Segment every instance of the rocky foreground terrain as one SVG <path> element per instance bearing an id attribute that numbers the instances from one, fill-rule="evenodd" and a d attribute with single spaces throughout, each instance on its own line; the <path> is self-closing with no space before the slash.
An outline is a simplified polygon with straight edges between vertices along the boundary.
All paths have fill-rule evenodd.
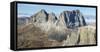
<path id="1" fill-rule="evenodd" d="M 33 48 L 48 47 L 64 46 L 82 45 L 87 45 L 96 44 L 96 27 L 95 25 L 91 26 L 93 25 L 87 25 L 86 21 L 85 21 L 84 17 L 80 11 L 79 10 L 67 11 L 63 11 L 59 16 L 58 18 L 54 13 L 48 13 L 43 9 L 41 10 L 35 14 L 30 17 L 28 17 L 18 18 L 18 36 L 17 40 L 18 38 L 17 42 L 18 40 L 17 47 L 20 48 Z"/>

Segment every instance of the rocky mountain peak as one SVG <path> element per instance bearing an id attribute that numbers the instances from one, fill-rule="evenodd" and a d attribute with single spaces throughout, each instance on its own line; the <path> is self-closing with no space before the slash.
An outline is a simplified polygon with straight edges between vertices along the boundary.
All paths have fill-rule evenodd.
<path id="1" fill-rule="evenodd" d="M 47 14 L 46 10 L 42 9 L 37 13 L 39 13 L 46 14 L 47 16 Z"/>
<path id="2" fill-rule="evenodd" d="M 73 28 L 86 25 L 86 23 L 84 17 L 80 11 L 78 10 L 74 10 L 72 11 L 64 11 L 60 14 L 59 19 L 60 17 L 59 24 L 59 25 L 66 26 L 68 28 Z"/>
<path id="3" fill-rule="evenodd" d="M 84 17 L 80 11 L 81 10 L 77 10 L 67 11 L 67 10 L 62 12 L 62 14 L 61 12 L 58 18 L 55 14 L 56 13 L 51 12 L 53 13 L 46 13 L 48 12 L 43 9 L 40 10 L 40 11 L 33 15 L 31 17 L 32 20 L 31 20 L 33 24 L 45 24 L 45 23 L 49 22 L 50 24 L 54 24 L 55 25 L 56 23 L 56 26 L 60 26 L 66 28 L 74 28 L 82 26 L 85 26 L 86 24 Z M 45 26 L 46 25 L 44 25 L 44 26 Z"/>
<path id="4" fill-rule="evenodd" d="M 33 22 L 42 23 L 42 22 L 46 22 L 48 19 L 48 13 L 43 9 L 41 9 L 41 10 L 32 16 L 33 20 Z"/>
<path id="5" fill-rule="evenodd" d="M 41 9 L 40 12 L 46 12 L 45 9 Z"/>

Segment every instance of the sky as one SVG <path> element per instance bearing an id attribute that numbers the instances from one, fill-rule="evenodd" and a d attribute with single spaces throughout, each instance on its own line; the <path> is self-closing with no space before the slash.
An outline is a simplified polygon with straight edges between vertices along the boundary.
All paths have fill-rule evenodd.
<path id="1" fill-rule="evenodd" d="M 52 12 L 56 14 L 57 17 L 61 12 L 68 10 L 68 11 L 77 10 L 77 9 L 81 11 L 80 12 L 84 15 L 89 15 L 96 16 L 96 9 L 94 8 L 87 7 L 83 7 L 69 6 L 60 6 L 48 5 L 44 5 L 30 4 L 24 4 L 20 3 L 17 5 L 18 7 L 17 6 L 18 10 L 18 17 L 24 17 L 22 16 L 29 17 L 32 15 L 33 15 L 42 9 L 46 10 L 48 13 L 52 13 Z"/>

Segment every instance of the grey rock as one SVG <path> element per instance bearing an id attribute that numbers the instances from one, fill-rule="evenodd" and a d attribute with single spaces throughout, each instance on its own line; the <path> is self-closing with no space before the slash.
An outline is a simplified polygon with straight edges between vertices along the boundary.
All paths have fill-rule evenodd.
<path id="1" fill-rule="evenodd" d="M 34 23 L 36 22 L 37 23 L 45 23 L 49 21 L 49 23 L 51 23 L 55 24 L 56 22 L 56 25 L 68 28 L 74 28 L 82 26 L 85 26 L 86 24 L 84 17 L 80 11 L 79 10 L 67 11 L 63 11 L 59 16 L 59 17 L 58 19 L 54 13 L 49 13 L 51 14 L 47 13 L 44 9 L 41 9 L 40 11 L 35 14 L 31 16 L 33 24 Z"/>
<path id="2" fill-rule="evenodd" d="M 50 35 L 49 34 L 48 38 L 54 40 L 61 42 L 67 39 L 67 35 L 64 33 L 54 33 Z"/>
<path id="3" fill-rule="evenodd" d="M 87 25 L 86 24 L 84 17 L 80 11 L 78 10 L 74 10 L 72 11 L 65 11 L 60 14 L 59 19 L 60 17 L 59 21 L 59 25 L 63 25 L 67 27 L 68 28 L 73 28 L 83 26 Z M 62 22 L 61 23 L 61 21 L 62 21 Z"/>
<path id="4" fill-rule="evenodd" d="M 32 16 L 30 17 L 33 19 L 33 23 L 34 22 L 40 23 L 47 22 L 48 18 L 48 16 L 47 12 L 43 9 L 41 9 L 41 10 Z"/>
<path id="5" fill-rule="evenodd" d="M 54 23 L 57 21 L 57 18 L 54 13 L 50 13 L 49 15 L 48 13 L 48 20 L 49 22 Z"/>
<path id="6" fill-rule="evenodd" d="M 46 25 L 43 24 L 46 24 L 46 22 L 49 22 L 49 24 L 53 25 L 53 24 L 55 25 L 56 24 L 56 26 L 60 26 L 65 28 L 77 28 L 77 27 L 84 26 L 86 25 L 86 22 L 85 22 L 84 16 L 82 14 L 79 10 L 73 10 L 73 11 L 64 11 L 59 15 L 59 18 L 58 17 L 56 17 L 56 15 L 54 13 L 47 13 L 44 9 L 41 9 L 40 11 L 35 14 L 31 16 L 30 20 L 33 24 L 38 24 L 38 26 L 41 26 L 42 23 L 42 27 L 44 25 L 44 27 L 46 27 Z M 24 23 L 25 20 L 21 20 L 22 22 L 19 23 Z M 19 21 L 18 21 L 19 22 Z M 25 23 L 26 23 L 26 22 Z M 39 24 L 40 24 L 40 25 Z M 50 27 L 51 27 L 51 26 Z"/>

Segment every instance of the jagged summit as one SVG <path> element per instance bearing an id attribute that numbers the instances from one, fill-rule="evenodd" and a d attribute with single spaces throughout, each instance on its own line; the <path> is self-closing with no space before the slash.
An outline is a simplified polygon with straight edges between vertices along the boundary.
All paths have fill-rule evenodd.
<path id="1" fill-rule="evenodd" d="M 41 9 L 40 12 L 46 12 L 46 10 L 45 9 Z"/>
<path id="2" fill-rule="evenodd" d="M 41 9 L 38 13 L 42 13 L 47 15 L 47 13 L 45 9 Z"/>
<path id="3" fill-rule="evenodd" d="M 66 10 L 60 13 L 60 15 L 58 17 L 55 15 L 55 13 L 52 12 L 52 13 L 49 13 L 46 10 L 42 9 L 35 14 L 34 14 L 31 16 L 31 22 L 32 22 L 32 24 L 39 24 L 40 26 L 41 24 L 44 25 L 46 27 L 46 22 L 48 26 L 48 23 L 53 25 L 56 25 L 57 26 L 65 27 L 65 28 L 76 28 L 76 27 L 85 26 L 86 24 L 84 17 L 82 14 L 80 10 L 72 10 L 72 11 L 68 11 L 68 10 Z M 47 23 L 47 22 L 49 22 Z M 45 25 L 44 25 L 45 24 Z"/>
<path id="4" fill-rule="evenodd" d="M 35 14 L 31 16 L 33 20 L 33 22 L 35 22 L 39 23 L 46 22 L 48 19 L 48 13 L 43 9 L 40 10 L 40 11 Z"/>

